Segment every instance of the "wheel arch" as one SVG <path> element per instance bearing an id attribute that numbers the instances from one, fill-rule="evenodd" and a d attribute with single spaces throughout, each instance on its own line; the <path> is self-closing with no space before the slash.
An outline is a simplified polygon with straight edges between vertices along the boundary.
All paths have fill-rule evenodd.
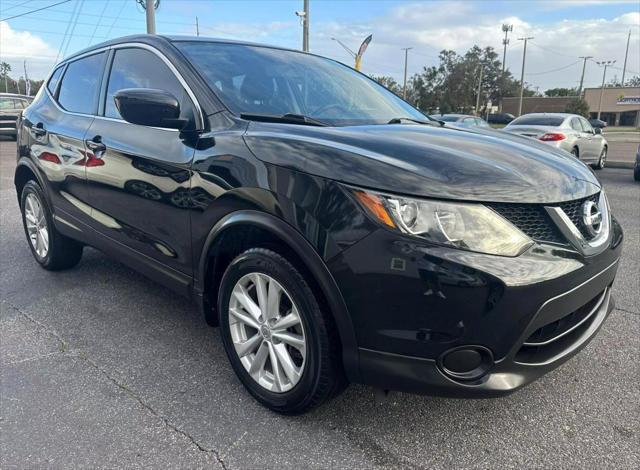
<path id="1" fill-rule="evenodd" d="M 38 183 L 47 199 L 47 203 L 51 206 L 47 189 L 40 174 L 33 163 L 28 158 L 22 158 L 18 161 L 14 175 L 14 183 L 19 204 L 20 202 L 22 191 L 28 181 L 33 180 Z"/>
<path id="2" fill-rule="evenodd" d="M 216 223 L 207 236 L 197 268 L 197 277 L 194 282 L 194 289 L 209 324 L 216 324 L 215 306 L 217 299 L 217 289 L 222 272 L 234 256 L 234 251 L 225 257 L 224 249 L 230 240 L 244 248 L 258 246 L 285 250 L 284 254 L 295 259 L 289 260 L 311 278 L 312 290 L 319 295 L 321 303 L 328 309 L 338 332 L 342 349 L 342 359 L 346 375 L 352 381 L 357 381 L 358 369 L 358 352 L 355 331 L 344 300 L 335 280 L 323 260 L 310 243 L 296 230 L 286 222 L 270 214 L 254 210 L 239 210 L 229 214 Z M 244 245 L 237 240 L 239 235 L 245 235 L 248 241 Z"/>

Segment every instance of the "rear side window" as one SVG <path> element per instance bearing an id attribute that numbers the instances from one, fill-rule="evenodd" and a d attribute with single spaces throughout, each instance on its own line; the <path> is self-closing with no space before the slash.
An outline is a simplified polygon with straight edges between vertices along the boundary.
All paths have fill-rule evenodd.
<path id="1" fill-rule="evenodd" d="M 119 90 L 130 88 L 149 88 L 163 90 L 172 94 L 180 103 L 182 117 L 189 119 L 193 116 L 193 108 L 190 100 L 185 90 L 177 78 L 160 57 L 148 50 L 137 48 L 117 49 L 113 60 L 108 83 L 105 106 L 105 117 L 122 119 L 115 105 L 114 96 Z"/>
<path id="2" fill-rule="evenodd" d="M 13 99 L 9 98 L 0 98 L 0 109 L 4 110 L 7 109 L 13 109 L 15 108 L 14 101 Z"/>
<path id="3" fill-rule="evenodd" d="M 57 85 L 59 81 L 62 74 L 63 68 L 64 67 L 60 67 L 55 70 L 51 76 L 47 85 L 47 87 L 49 91 L 52 95 L 55 95 Z"/>
<path id="4" fill-rule="evenodd" d="M 61 83 L 58 98 L 59 104 L 66 110 L 79 113 L 88 114 L 95 114 L 97 105 L 99 87 L 101 76 L 105 53 L 99 53 L 71 62 L 68 66 Z"/>

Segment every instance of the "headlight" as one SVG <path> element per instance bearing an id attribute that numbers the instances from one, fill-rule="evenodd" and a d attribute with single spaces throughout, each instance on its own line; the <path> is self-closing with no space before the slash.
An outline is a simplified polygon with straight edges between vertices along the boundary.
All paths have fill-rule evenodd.
<path id="1" fill-rule="evenodd" d="M 465 203 L 453 203 L 441 201 L 412 199 L 396 196 L 354 190 L 354 194 L 371 215 L 389 228 L 436 243 L 472 251 L 503 256 L 517 256 L 529 247 L 533 242 L 517 228 L 495 212 L 481 204 Z"/>

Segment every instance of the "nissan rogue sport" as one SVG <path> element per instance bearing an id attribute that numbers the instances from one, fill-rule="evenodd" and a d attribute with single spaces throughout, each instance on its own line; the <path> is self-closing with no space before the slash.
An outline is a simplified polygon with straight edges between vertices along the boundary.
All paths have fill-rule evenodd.
<path id="1" fill-rule="evenodd" d="M 613 307 L 611 291 L 624 238 L 599 181 L 585 165 L 564 152 L 526 138 L 490 130 L 445 128 L 367 77 L 333 60 L 293 50 L 220 40 L 141 35 L 109 41 L 73 55 L 57 66 L 19 122 L 15 183 L 28 242 L 36 262 L 49 271 L 70 268 L 80 261 L 84 246 L 92 246 L 124 262 L 172 290 L 196 300 L 210 325 L 218 325 L 228 358 L 240 381 L 259 402 L 280 413 L 302 413 L 336 395 L 351 381 L 401 391 L 463 397 L 501 396 L 522 387 L 572 357 L 594 336 Z"/>

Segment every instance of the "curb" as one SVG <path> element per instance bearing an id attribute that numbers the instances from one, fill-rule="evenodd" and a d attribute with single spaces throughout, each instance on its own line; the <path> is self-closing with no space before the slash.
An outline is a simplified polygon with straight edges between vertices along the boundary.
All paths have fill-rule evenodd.
<path id="1" fill-rule="evenodd" d="M 634 167 L 634 162 L 620 161 L 611 161 L 607 160 L 605 169 L 606 168 L 616 168 L 633 169 Z"/>

